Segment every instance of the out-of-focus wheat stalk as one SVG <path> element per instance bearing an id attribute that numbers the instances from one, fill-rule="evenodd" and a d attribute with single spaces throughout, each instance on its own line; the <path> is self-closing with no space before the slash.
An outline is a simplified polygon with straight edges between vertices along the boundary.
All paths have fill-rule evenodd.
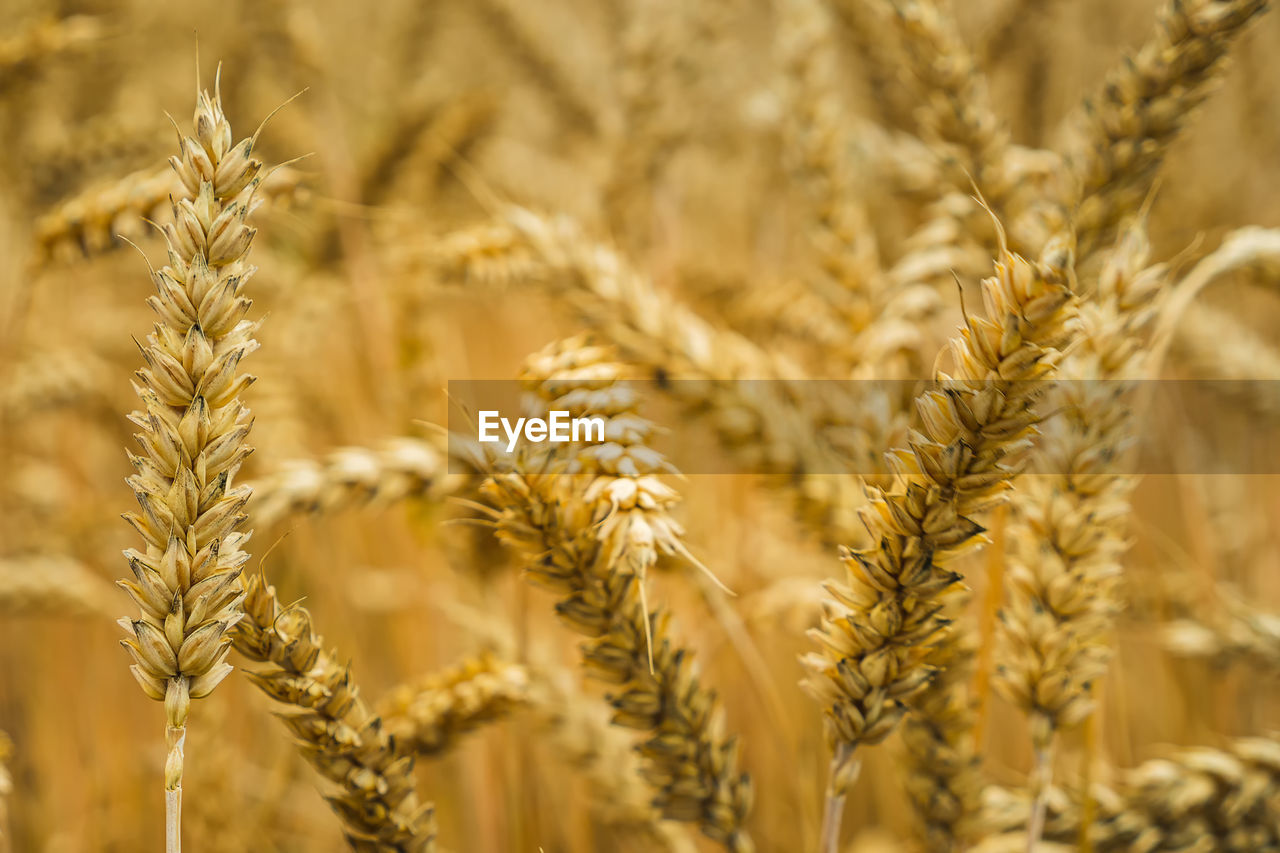
<path id="1" fill-rule="evenodd" d="M 119 581 L 142 611 L 139 619 L 120 621 L 129 636 L 122 642 L 136 663 L 130 668 L 146 695 L 165 704 L 167 735 L 165 773 L 167 850 L 179 851 L 185 725 L 191 700 L 208 695 L 233 668 L 225 660 L 230 650 L 229 630 L 242 618 L 240 571 L 249 556 L 240 549 L 250 534 L 237 532 L 250 491 L 232 481 L 249 449 L 244 443 L 250 428 L 249 414 L 239 397 L 253 379 L 236 373 L 240 360 L 258 347 L 253 335 L 257 324 L 244 318 L 252 302 L 242 292 L 254 269 L 246 260 L 255 231 L 246 223 L 260 179 L 261 163 L 251 157 L 257 134 L 234 145 L 215 79 L 214 94 L 199 92 L 192 137 L 179 136 L 181 156 L 170 159 L 186 193 L 173 204 L 173 221 L 164 228 L 169 264 L 152 275 L 158 292 L 147 301 L 160 318 L 142 351 L 147 366 L 137 372 L 135 389 L 145 408 L 130 415 L 145 454 L 129 457 L 137 472 L 128 480 L 143 511 L 124 515 L 145 541 L 145 551 L 125 551 L 134 579 Z"/>
<path id="2" fill-rule="evenodd" d="M 642 594 L 647 570 L 661 555 L 690 558 L 681 540 L 682 529 L 666 514 L 679 496 L 656 476 L 671 466 L 645 443 L 654 426 L 635 414 L 634 391 L 618 384 L 619 368 L 602 349 L 578 342 L 545 351 L 531 363 L 531 383 L 557 408 L 605 419 L 605 440 L 572 447 L 568 470 L 533 459 L 493 473 L 482 491 L 494 509 L 498 535 L 525 557 L 529 579 L 563 596 L 555 611 L 567 625 L 590 639 L 581 647 L 589 674 L 621 691 L 610 695 L 615 724 L 649 733 L 638 749 L 646 761 L 646 779 L 656 790 L 655 804 L 664 817 L 696 823 L 705 834 L 734 852 L 754 849 L 743 825 L 750 806 L 750 781 L 736 769 L 737 743 L 723 735 L 720 709 L 713 693 L 702 686 L 692 667 L 689 650 L 675 644 L 669 611 L 648 608 Z"/>
<path id="3" fill-rule="evenodd" d="M 1280 675 L 1280 614 L 1252 605 L 1244 597 L 1219 585 L 1216 604 L 1201 605 L 1201 611 L 1191 618 L 1178 619 L 1163 627 L 1162 637 L 1165 647 L 1178 656 L 1205 659 L 1219 667 L 1239 661 L 1248 662 L 1264 671 Z"/>
<path id="4" fill-rule="evenodd" d="M 238 651 L 250 659 L 271 665 L 250 673 L 251 680 L 266 694 L 289 709 L 278 716 L 297 741 L 299 750 L 318 772 L 338 788 L 327 799 L 342 822 L 345 835 L 354 850 L 364 853 L 424 853 L 433 849 L 435 837 L 434 813 L 430 805 L 418 806 L 412 754 L 400 754 L 380 718 L 369 712 L 352 678 L 350 668 L 339 663 L 335 653 L 323 651 L 323 640 L 314 633 L 310 614 L 299 606 L 282 607 L 274 590 L 260 574 L 246 581 L 245 616 L 232 634 Z"/>
<path id="5" fill-rule="evenodd" d="M 1005 252 L 996 264 L 996 274 L 983 282 L 985 317 L 968 316 L 960 335 L 950 341 L 951 373 L 937 372 L 942 388 L 925 392 L 916 401 L 923 429 L 912 434 L 908 447 L 891 451 L 889 457 L 901 479 L 891 491 L 873 490 L 870 504 L 859 512 L 874 546 L 843 551 L 848 583 L 829 582 L 827 616 L 811 636 L 821 649 L 804 657 L 809 674 L 804 685 L 824 711 L 827 737 L 834 750 L 824 825 L 824 850 L 834 851 L 838 844 L 840 810 L 860 760 L 855 749 L 879 743 L 893 731 L 912 698 L 925 688 L 932 671 L 931 657 L 946 643 L 947 623 L 941 614 L 948 593 L 962 578 L 951 565 L 958 556 L 982 544 L 982 527 L 973 517 L 1004 500 L 1009 481 L 1025 461 L 1025 452 L 1040 416 L 1035 405 L 1059 358 L 1059 350 L 1073 339 L 1076 330 L 1070 247 L 1063 243 L 1052 245 L 1041 263 L 1033 263 Z"/>
<path id="6" fill-rule="evenodd" d="M 609 724 L 609 718 L 597 704 L 575 687 L 576 675 L 554 674 L 539 677 L 533 685 L 534 713 L 544 721 L 556 753 L 587 777 L 591 788 L 593 809 L 605 824 L 636 835 L 675 853 L 693 853 L 695 845 L 679 824 L 662 819 L 655 807 L 630 741 L 625 734 Z"/>
<path id="7" fill-rule="evenodd" d="M 809 222 L 808 237 L 818 263 L 817 271 L 808 282 L 828 306 L 820 314 L 834 314 L 842 320 L 843 333 L 824 347 L 825 357 L 842 360 L 881 309 L 886 295 L 874 234 L 855 185 L 848 156 L 849 128 L 841 105 L 835 95 L 831 20 L 817 0 L 788 0 L 782 7 L 782 58 L 787 97 L 782 129 L 786 164 L 793 177 L 807 189 Z M 854 351 L 848 354 L 850 365 L 856 365 L 868 354 Z"/>
<path id="8" fill-rule="evenodd" d="M 924 136 L 938 151 L 946 175 L 953 187 L 967 193 L 974 184 L 986 202 L 998 216 L 1004 215 L 1004 201 L 1010 190 L 1005 163 L 1008 157 L 1009 133 L 994 111 L 984 75 L 980 74 L 953 21 L 933 0 L 891 0 L 894 12 L 888 17 L 898 28 L 911 73 L 917 78 L 921 100 L 917 115 Z"/>
<path id="9" fill-rule="evenodd" d="M 0 93 L 4 90 L 13 78 L 39 65 L 43 60 L 62 53 L 81 49 L 102 37 L 104 30 L 102 19 L 83 15 L 74 15 L 61 18 L 50 17 L 35 22 L 20 32 L 0 40 Z"/>
<path id="10" fill-rule="evenodd" d="M 498 658 L 488 653 L 463 661 L 441 673 L 432 674 L 418 681 L 396 687 L 378 703 L 378 711 L 396 749 L 421 756 L 435 757 L 447 753 L 466 734 L 478 727 L 502 718 L 529 704 L 530 677 L 525 667 Z"/>
<path id="11" fill-rule="evenodd" d="M 1205 747 L 1184 750 L 1169 758 L 1149 761 L 1124 774 L 1118 790 L 1098 784 L 1092 789 L 1098 816 L 1086 829 L 1089 842 L 1098 853 L 1145 850 L 1187 850 L 1200 849 L 1238 853 L 1276 849 L 1280 842 L 1280 743 L 1273 738 L 1243 738 L 1221 751 Z M 973 848 L 980 853 L 999 853 L 1025 849 L 1026 827 L 1032 807 L 1027 793 L 989 789 L 987 808 L 992 824 L 1003 829 Z M 1056 788 L 1049 792 L 1045 836 L 1049 841 L 1073 846 L 1080 832 L 1081 813 L 1079 793 Z"/>
<path id="12" fill-rule="evenodd" d="M 164 221 L 163 213 L 170 198 L 183 196 L 184 189 L 180 178 L 168 167 L 139 171 L 112 182 L 92 187 L 65 201 L 36 221 L 37 266 L 49 265 L 54 261 L 90 257 L 124 245 L 122 238 L 137 239 L 144 233 L 149 219 Z M 253 203 L 286 201 L 303 193 L 303 175 L 294 169 L 281 167 L 264 176 Z"/>
<path id="13" fill-rule="evenodd" d="M 116 610 L 116 595 L 111 585 L 90 568 L 71 558 L 52 554 L 0 557 L 0 612 L 7 616 L 39 615 L 60 616 L 103 616 Z"/>
<path id="14" fill-rule="evenodd" d="M 450 473 L 447 452 L 442 439 L 400 437 L 385 442 L 377 450 L 351 447 L 336 449 L 320 460 L 304 459 L 285 461 L 278 469 L 252 484 L 254 499 L 251 506 L 255 521 L 264 530 L 290 519 L 306 515 L 324 515 L 360 506 L 384 507 L 413 497 L 438 503 L 455 492 L 466 482 L 466 475 Z"/>
<path id="15" fill-rule="evenodd" d="M 861 534 L 853 511 L 862 504 L 860 483 L 856 478 L 827 476 L 840 471 L 859 473 L 880 470 L 878 452 L 899 429 L 899 411 L 883 389 L 872 382 L 853 388 L 843 383 L 805 382 L 806 372 L 790 360 L 764 350 L 739 335 L 710 324 L 679 301 L 662 292 L 607 245 L 590 240 L 568 217 L 546 218 L 519 207 L 507 207 L 499 220 L 443 238 L 432 252 L 438 272 L 447 278 L 491 283 L 534 282 L 570 298 L 578 313 L 635 361 L 661 377 L 670 378 L 669 392 L 681 397 L 695 413 L 708 413 L 721 441 L 751 468 L 785 475 L 794 487 L 802 517 L 830 542 L 842 534 L 851 539 Z"/>

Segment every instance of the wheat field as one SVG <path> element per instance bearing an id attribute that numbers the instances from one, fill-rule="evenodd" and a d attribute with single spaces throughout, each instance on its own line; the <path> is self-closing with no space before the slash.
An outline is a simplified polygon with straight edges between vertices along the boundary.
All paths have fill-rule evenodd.
<path id="1" fill-rule="evenodd" d="M 137 0 L 7 0 L 0 24 L 0 853 L 403 851 L 886 853 L 893 851 L 1280 851 L 1280 368 L 1280 21 L 1263 0 L 612 0 L 154 3 Z M 486 398 L 513 420 L 567 414 L 601 431 L 483 441 Z"/>

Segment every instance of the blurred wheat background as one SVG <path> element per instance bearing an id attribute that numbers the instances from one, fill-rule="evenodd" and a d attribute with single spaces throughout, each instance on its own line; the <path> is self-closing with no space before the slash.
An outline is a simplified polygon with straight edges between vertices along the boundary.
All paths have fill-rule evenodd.
<path id="1" fill-rule="evenodd" d="M 252 529 L 230 675 L 188 717 L 182 824 L 188 851 L 511 851 L 1280 850 L 1280 484 L 1273 475 L 1203 475 L 1189 446 L 1183 473 L 1130 478 L 1099 471 L 1127 445 L 1127 403 L 1086 398 L 1056 433 L 1003 380 L 1061 374 L 1076 378 L 1280 379 L 1280 20 L 1252 0 L 989 0 L 613 0 L 155 3 L 120 0 L 6 0 L 0 27 L 0 852 L 134 851 L 162 846 L 166 751 L 159 707 L 135 686 L 116 620 L 138 610 L 114 580 L 132 576 L 120 551 L 143 547 L 127 523 L 139 352 L 156 321 L 146 267 L 164 265 L 171 199 L 190 195 L 166 162 L 190 130 L 196 83 L 219 92 L 237 142 L 277 108 L 252 150 L 268 167 L 254 195 L 251 310 L 260 349 L 245 360 L 254 451 L 234 478 L 254 487 L 242 529 Z M 541 481 L 526 457 L 448 462 L 449 380 L 520 378 L 546 398 L 624 377 L 702 380 L 674 402 L 755 474 L 653 479 L 626 467 Z M 887 397 L 775 401 L 745 395 L 738 379 L 927 379 L 963 351 L 999 362 L 992 398 L 1013 425 L 955 427 L 945 403 Z M 601 607 L 604 643 L 632 655 L 612 684 L 586 677 L 578 649 Z M 822 453 L 878 459 L 891 448 L 916 481 L 828 473 Z M 1213 416 L 1259 430 L 1280 416 L 1275 407 L 1224 392 Z M 959 434 L 968 438 L 969 481 L 932 463 Z M 595 582 L 613 599 L 560 607 L 556 599 Z M 934 555 L 923 579 L 907 580 L 916 546 Z M 620 442 L 643 469 L 645 427 Z M 547 544 L 577 529 L 574 548 Z"/>

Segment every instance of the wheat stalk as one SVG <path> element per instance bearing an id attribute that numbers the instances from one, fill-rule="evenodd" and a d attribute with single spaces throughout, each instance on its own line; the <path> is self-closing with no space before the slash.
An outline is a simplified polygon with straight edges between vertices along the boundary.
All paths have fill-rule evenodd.
<path id="1" fill-rule="evenodd" d="M 919 105 L 917 120 L 923 128 L 923 137 L 937 149 L 947 177 L 954 188 L 967 192 L 974 184 L 996 215 L 1003 215 L 1005 199 L 1012 187 L 1004 173 L 1010 134 L 995 114 L 985 80 L 959 35 L 953 19 L 932 0 L 889 0 L 894 8 L 889 20 L 897 27 L 910 70 L 918 81 Z"/>
<path id="2" fill-rule="evenodd" d="M 906 789 L 914 807 L 926 849 L 943 853 L 962 849 L 981 833 L 981 776 L 976 737 L 976 708 L 970 687 L 976 666 L 976 636 L 962 631 L 939 647 L 928 661 L 936 670 L 925 688 L 910 700 L 910 712 L 903 723 L 902 736 L 908 758 Z M 970 596 L 957 594 L 948 603 L 943 615 L 954 623 L 962 618 Z"/>
<path id="3" fill-rule="evenodd" d="M 141 609 L 141 618 L 120 620 L 128 636 L 123 642 L 136 663 L 130 668 L 146 695 L 165 704 L 168 753 L 165 766 L 167 846 L 171 852 L 180 849 L 181 787 L 186 720 L 191 700 L 208 695 L 233 668 L 225 660 L 231 646 L 227 633 L 242 616 L 240 571 L 249 556 L 240 549 L 250 534 L 238 531 L 250 492 L 232 480 L 250 449 L 244 443 L 250 427 L 248 411 L 239 399 L 253 377 L 236 374 L 240 360 L 258 347 L 252 336 L 257 324 L 244 319 L 251 303 L 242 291 L 255 270 L 246 260 L 255 231 L 246 222 L 260 179 L 261 163 L 251 157 L 256 135 L 234 145 L 215 79 L 214 94 L 200 92 L 194 118 L 195 136 L 179 137 L 181 155 L 170 160 L 187 194 L 173 204 L 174 221 L 163 228 L 170 263 L 152 276 L 158 292 L 147 301 L 160 318 L 142 353 L 147 366 L 136 373 L 135 389 L 145 408 L 130 415 L 145 454 L 129 456 L 137 472 L 128 479 L 142 510 L 124 516 L 143 538 L 146 549 L 125 551 L 134 579 L 119 582 Z"/>
<path id="4" fill-rule="evenodd" d="M 417 804 L 412 755 L 399 753 L 392 737 L 378 717 L 369 713 L 347 666 L 340 664 L 335 653 L 323 650 L 323 640 L 314 633 L 310 614 L 302 608 L 281 606 L 274 589 L 258 574 L 247 580 L 244 605 L 245 618 L 237 625 L 233 637 L 237 650 L 251 660 L 271 664 L 269 668 L 249 673 L 251 680 L 260 690 L 289 709 L 278 716 L 297 741 L 300 751 L 318 772 L 338 788 L 326 798 L 342 822 L 345 835 L 354 850 L 364 853 L 424 853 L 434 848 L 435 828 L 433 808 Z"/>
<path id="5" fill-rule="evenodd" d="M 902 480 L 889 491 L 871 489 L 871 503 L 859 512 L 873 546 L 843 551 L 848 583 L 829 582 L 830 601 L 821 627 L 809 633 L 821 649 L 803 658 L 809 675 L 803 685 L 824 710 L 827 737 L 836 752 L 830 776 L 824 839 L 827 851 L 837 849 L 840 808 L 858 764 L 857 747 L 874 745 L 888 736 L 908 709 L 906 703 L 924 688 L 931 674 L 930 656 L 946 641 L 947 625 L 941 614 L 947 594 L 962 578 L 952 566 L 957 557 L 982 544 L 982 526 L 972 517 L 1001 502 L 1012 477 L 1025 461 L 1025 450 L 1039 418 L 1034 405 L 1059 356 L 1059 351 L 1075 334 L 1075 303 L 1070 286 L 1071 252 L 1063 245 L 1051 246 L 1042 262 L 1032 263 L 1005 251 L 996 265 L 995 275 L 982 283 L 986 317 L 968 317 L 960 335 L 949 343 L 953 373 L 937 372 L 942 389 L 925 391 L 917 400 L 922 429 L 913 433 L 908 447 L 891 451 L 888 458 Z"/>
<path id="6" fill-rule="evenodd" d="M 13 754 L 13 743 L 8 734 L 0 729 L 0 853 L 11 853 L 12 849 L 9 815 L 9 799 L 13 793 L 14 787 L 12 775 L 8 766 Z"/>
<path id="7" fill-rule="evenodd" d="M 1239 594 L 1219 584 L 1216 598 L 1220 603 L 1188 618 L 1176 620 L 1162 627 L 1162 637 L 1165 647 L 1175 654 L 1184 657 L 1205 659 L 1217 666 L 1224 666 L 1237 661 L 1249 662 L 1263 672 L 1280 673 L 1280 615 L 1251 603 Z"/>

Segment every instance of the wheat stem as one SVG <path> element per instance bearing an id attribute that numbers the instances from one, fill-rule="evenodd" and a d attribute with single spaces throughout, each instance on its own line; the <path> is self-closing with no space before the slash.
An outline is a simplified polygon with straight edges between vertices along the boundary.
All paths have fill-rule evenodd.
<path id="1" fill-rule="evenodd" d="M 852 745 L 842 743 L 837 747 L 829 768 L 820 836 L 820 850 L 824 853 L 838 853 L 840 829 L 847 792 L 857 780 L 861 766 L 861 760 L 854 757 L 854 749 Z"/>

